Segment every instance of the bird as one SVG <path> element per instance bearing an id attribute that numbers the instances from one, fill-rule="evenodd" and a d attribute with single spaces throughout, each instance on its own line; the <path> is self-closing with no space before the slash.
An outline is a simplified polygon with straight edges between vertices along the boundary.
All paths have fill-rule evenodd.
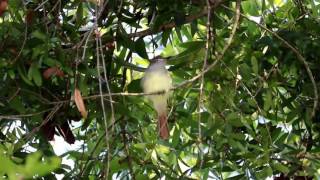
<path id="1" fill-rule="evenodd" d="M 144 93 L 148 94 L 151 93 L 160 93 L 153 95 L 147 95 L 147 98 L 150 99 L 153 104 L 153 106 L 157 113 L 158 119 L 158 124 L 157 122 L 158 130 L 158 134 L 160 138 L 165 140 L 169 138 L 169 130 L 167 120 L 167 102 L 170 94 L 170 90 L 172 87 L 172 80 L 168 71 L 166 68 L 166 59 L 161 57 L 155 57 L 151 62 L 144 75 L 142 79 L 142 86 Z"/>

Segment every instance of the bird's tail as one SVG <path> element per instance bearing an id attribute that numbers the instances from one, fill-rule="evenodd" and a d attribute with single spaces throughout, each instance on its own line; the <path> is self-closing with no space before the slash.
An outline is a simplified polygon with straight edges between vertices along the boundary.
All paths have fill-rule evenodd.
<path id="1" fill-rule="evenodd" d="M 164 139 L 168 139 L 169 137 L 169 132 L 167 120 L 167 116 L 166 113 L 161 113 L 163 114 L 159 114 L 158 117 L 158 131 L 160 138 Z"/>

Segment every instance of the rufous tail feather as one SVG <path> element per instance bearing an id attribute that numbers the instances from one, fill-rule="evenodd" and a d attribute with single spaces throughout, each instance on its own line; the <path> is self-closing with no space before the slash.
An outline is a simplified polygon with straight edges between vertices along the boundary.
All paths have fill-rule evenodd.
<path id="1" fill-rule="evenodd" d="M 158 130 L 160 138 L 164 139 L 168 139 L 169 137 L 169 132 L 167 120 L 167 115 L 165 114 L 160 114 L 158 117 Z"/>

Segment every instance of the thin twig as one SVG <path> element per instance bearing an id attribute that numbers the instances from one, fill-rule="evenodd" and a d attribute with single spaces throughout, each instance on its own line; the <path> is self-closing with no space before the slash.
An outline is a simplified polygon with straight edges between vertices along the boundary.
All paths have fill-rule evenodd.
<path id="1" fill-rule="evenodd" d="M 8 102 L 12 101 L 19 93 L 21 89 L 19 86 L 16 91 L 7 101 Z"/>
<path id="2" fill-rule="evenodd" d="M 83 97 L 84 100 L 87 100 L 100 98 L 109 97 L 109 95 L 112 96 L 138 96 L 155 95 L 160 95 L 165 93 L 165 91 L 158 91 L 160 92 L 144 93 L 125 93 L 127 92 L 113 93 L 99 94 L 88 96 Z M 68 103 L 72 101 L 74 101 L 74 99 L 69 99 L 71 100 L 67 100 L 55 101 L 48 104 L 52 104 L 67 103 Z M 100 77 L 99 79 L 101 79 Z"/>
<path id="3" fill-rule="evenodd" d="M 58 5 L 61 5 L 61 0 L 58 0 L 51 9 L 48 13 L 49 14 L 50 14 L 56 9 Z M 61 10 L 61 8 L 59 8 L 59 13 Z"/>
<path id="4" fill-rule="evenodd" d="M 93 159 L 93 156 L 95 152 L 99 146 L 102 140 L 105 136 L 105 134 L 102 134 L 98 139 L 95 145 L 92 149 L 92 150 L 85 163 L 84 164 L 83 168 L 81 168 L 79 175 L 80 173 L 80 177 L 82 177 L 84 172 L 85 172 L 86 169 L 89 162 L 89 160 Z M 115 121 L 114 124 L 109 125 L 108 130 L 109 130 L 117 123 L 122 119 L 119 119 Z"/>
<path id="5" fill-rule="evenodd" d="M 12 115 L 0 115 L 0 120 L 4 119 L 19 120 L 20 120 L 25 117 L 30 117 L 41 114 L 47 112 L 51 110 L 53 110 L 53 108 L 51 108 L 38 112 L 28 114 Z"/>
<path id="6" fill-rule="evenodd" d="M 171 23 L 164 24 L 159 27 L 160 28 L 154 29 L 152 28 L 137 32 L 133 33 L 128 35 L 128 37 L 143 37 L 161 32 L 166 30 L 171 29 L 177 26 L 178 25 L 174 22 L 169 22 Z M 189 23 L 197 19 L 206 15 L 207 15 L 207 7 L 204 8 L 204 9 L 197 13 L 192 15 L 186 16 L 185 19 L 184 24 Z M 217 8 L 217 7 L 221 4 L 222 0 L 217 0 L 216 3 L 212 4 L 211 5 L 211 9 Z"/>
<path id="7" fill-rule="evenodd" d="M 40 128 L 50 121 L 54 116 L 55 113 L 60 109 L 63 104 L 61 103 L 59 104 L 57 104 L 51 111 L 43 121 L 40 125 L 35 128 L 29 133 L 25 136 L 25 139 L 28 140 L 32 135 L 40 130 Z"/>
<path id="8" fill-rule="evenodd" d="M 111 152 L 110 154 L 109 134 L 108 125 L 104 101 L 103 97 L 101 96 L 100 101 L 101 99 L 101 103 L 103 114 L 103 116 L 105 128 L 105 139 L 108 153 L 107 154 L 107 161 L 106 165 L 105 174 L 106 179 L 108 179 L 109 175 L 110 159 Z M 97 5 L 96 4 L 96 8 L 95 8 L 97 13 L 95 17 L 95 25 L 96 43 L 96 51 L 97 65 L 97 69 L 98 75 L 99 77 L 101 73 L 100 70 L 100 57 L 99 40 L 100 34 L 98 28 L 98 15 L 99 9 Z M 102 82 L 101 78 L 97 78 L 99 79 L 99 89 L 100 95 L 102 95 L 103 92 L 102 87 Z M 101 56 L 102 58 L 103 63 L 104 61 L 103 56 Z M 108 93 L 109 95 L 107 96 L 111 97 L 110 95 L 110 91 Z M 112 98 L 110 103 L 112 104 Z M 105 70 L 105 66 L 104 69 Z M 104 72 L 105 75 L 105 71 Z M 104 66 L 104 63 L 103 64 Z"/>
<path id="9" fill-rule="evenodd" d="M 41 8 L 44 4 L 48 2 L 48 0 L 44 1 L 33 10 L 36 11 Z"/>
<path id="10" fill-rule="evenodd" d="M 41 94 L 38 94 L 33 91 L 26 89 L 21 88 L 20 91 L 21 89 L 21 93 L 25 92 L 35 96 L 38 98 L 34 98 L 44 104 L 49 104 L 52 102 L 47 99 L 41 96 Z"/>
<path id="11" fill-rule="evenodd" d="M 84 173 L 87 167 L 87 165 L 89 162 L 89 160 L 93 158 L 93 155 L 99 145 L 104 137 L 105 137 L 105 134 L 102 134 L 98 139 L 97 143 L 96 143 L 91 152 L 89 156 L 85 162 L 83 168 L 81 168 L 79 175 L 80 173 L 80 177 L 83 177 L 83 173 Z"/>
<path id="12" fill-rule="evenodd" d="M 99 45 L 98 47 L 100 50 L 103 69 L 103 72 L 105 81 L 108 94 L 109 101 L 111 112 L 111 132 L 110 134 L 107 127 L 107 123 L 105 124 L 106 126 L 106 134 L 109 133 L 107 137 L 111 137 L 114 127 L 113 125 L 115 121 L 114 110 L 112 97 L 110 94 L 111 92 L 107 76 L 107 72 L 105 62 L 105 60 L 102 48 L 102 44 L 100 35 L 99 33 L 98 38 L 97 36 Z M 107 168 L 106 179 L 108 178 L 109 170 L 109 165 L 111 158 L 111 149 L 109 143 L 107 145 L 108 150 L 107 161 Z M 108 139 L 105 140 L 109 141 Z M 105 121 L 106 123 L 106 120 Z"/>
<path id="13" fill-rule="evenodd" d="M 102 43 L 101 38 L 102 37 L 98 36 L 99 47 L 101 55 L 103 68 L 104 79 L 105 79 L 107 91 L 108 92 L 108 96 L 110 104 L 111 114 L 111 124 L 114 124 L 115 118 L 114 112 L 114 108 L 113 103 L 112 96 L 110 95 L 111 91 L 108 78 L 107 76 L 107 72 L 105 63 L 105 59 L 104 54 L 102 48 Z M 114 128 L 113 127 L 112 125 L 111 133 L 112 133 Z"/>
<path id="14" fill-rule="evenodd" d="M 18 54 L 12 62 L 13 65 L 17 60 L 18 60 L 21 55 L 24 48 L 27 40 L 28 28 L 28 24 L 26 21 L 25 23 L 24 38 L 23 43 L 22 41 L 22 45 Z M 24 4 L 25 10 L 26 8 Z"/>
<path id="15" fill-rule="evenodd" d="M 105 108 L 103 94 L 102 86 L 102 82 L 101 78 L 97 78 L 99 79 L 99 88 L 101 104 L 103 113 L 103 117 L 105 126 L 105 139 L 108 152 L 108 155 L 106 156 L 110 156 L 109 141 L 109 135 L 107 127 L 108 127 L 107 124 L 108 126 L 107 120 Z M 97 70 L 99 77 L 101 73 L 100 70 L 100 57 L 99 52 L 98 39 L 96 39 L 96 48 L 97 56 L 96 54 L 97 62 Z M 108 160 L 107 159 L 106 175 L 106 180 L 108 176 L 109 166 L 109 158 L 107 158 Z M 109 94 L 108 96 L 110 96 Z"/>
<path id="16" fill-rule="evenodd" d="M 91 37 L 92 33 L 95 28 L 95 25 L 93 25 L 90 29 L 90 30 L 85 33 L 83 39 L 75 45 L 74 44 L 73 48 L 77 48 L 81 47 L 81 46 L 85 40 L 88 41 L 88 38 Z M 105 0 L 103 5 L 99 7 L 102 7 L 100 8 L 99 8 L 99 12 L 97 12 L 97 14 L 95 18 L 96 18 L 97 21 L 101 16 L 108 3 L 108 0 Z M 102 2 L 101 0 L 100 3 Z"/>
<path id="17" fill-rule="evenodd" d="M 124 144 L 125 152 L 127 156 L 129 170 L 131 175 L 131 179 L 135 180 L 136 179 L 135 176 L 133 169 L 132 160 L 132 158 L 131 158 L 129 149 L 128 142 L 126 134 L 127 134 L 126 129 L 126 124 L 127 120 L 123 117 L 121 119 L 122 122 L 120 124 L 122 135 L 123 142 Z"/>
<path id="18" fill-rule="evenodd" d="M 81 61 L 80 61 L 77 59 L 76 65 L 80 64 L 79 63 L 84 61 L 85 59 L 86 52 L 87 46 L 89 40 L 89 36 L 90 38 L 94 30 L 94 28 L 90 29 L 90 30 L 87 36 L 84 37 L 85 41 L 85 43 L 83 47 L 83 53 L 81 59 Z"/>
<path id="19" fill-rule="evenodd" d="M 199 169 L 202 169 L 203 161 L 202 141 L 201 120 L 201 109 L 202 111 L 204 101 L 203 99 L 204 75 L 203 73 L 200 78 L 199 98 L 198 107 L 198 142 L 199 140 L 198 148 L 200 152 L 200 165 Z M 206 36 L 205 55 L 202 68 L 202 71 L 204 71 L 207 66 L 207 63 L 209 55 L 210 48 L 209 48 L 211 41 L 211 7 L 210 2 L 211 1 L 207 0 L 207 22 L 206 26 L 207 32 Z"/>

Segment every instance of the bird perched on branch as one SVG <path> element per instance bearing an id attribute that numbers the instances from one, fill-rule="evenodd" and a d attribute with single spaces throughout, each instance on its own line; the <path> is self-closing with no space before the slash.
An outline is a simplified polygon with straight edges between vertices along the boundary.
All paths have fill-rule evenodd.
<path id="1" fill-rule="evenodd" d="M 151 63 L 147 70 L 146 71 L 144 76 L 142 80 L 142 86 L 145 94 L 146 93 L 156 93 L 158 92 L 160 94 L 152 95 L 147 95 L 147 96 L 152 102 L 154 107 L 157 112 L 158 118 L 158 131 L 160 138 L 164 139 L 168 139 L 169 137 L 169 130 L 167 120 L 167 101 L 169 96 L 169 92 L 172 86 L 172 80 L 165 66 L 166 65 L 166 61 L 165 59 L 160 57 L 156 57 Z"/>

